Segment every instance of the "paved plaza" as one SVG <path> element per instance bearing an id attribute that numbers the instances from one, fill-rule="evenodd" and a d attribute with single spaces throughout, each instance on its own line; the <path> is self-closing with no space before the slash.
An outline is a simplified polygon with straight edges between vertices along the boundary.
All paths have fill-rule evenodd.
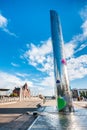
<path id="1" fill-rule="evenodd" d="M 42 100 L 38 98 L 31 98 L 33 97 L 30 98 L 26 100 L 20 101 L 22 102 L 18 101 L 16 102 L 0 103 L 0 130 L 20 130 L 18 129 L 22 130 L 26 130 L 29 126 L 35 119 L 32 115 L 30 115 L 26 114 L 27 111 L 32 112 L 37 110 L 37 105 L 38 103 L 42 103 Z"/>
<path id="2" fill-rule="evenodd" d="M 74 113 L 60 114 L 58 112 L 55 106 L 56 106 L 56 100 L 46 100 L 46 101 L 43 105 L 43 100 L 42 100 L 38 98 L 31 98 L 31 99 L 19 102 L 5 104 L 1 104 L 0 107 L 0 130 L 87 130 L 87 107 L 87 102 L 81 101 L 83 102 L 74 102 L 75 110 L 75 112 Z M 39 103 L 43 106 L 39 109 L 37 108 L 37 104 Z M 37 116 L 33 116 L 33 112 L 37 112 L 38 114 Z M 27 112 L 29 113 L 26 113 Z"/>

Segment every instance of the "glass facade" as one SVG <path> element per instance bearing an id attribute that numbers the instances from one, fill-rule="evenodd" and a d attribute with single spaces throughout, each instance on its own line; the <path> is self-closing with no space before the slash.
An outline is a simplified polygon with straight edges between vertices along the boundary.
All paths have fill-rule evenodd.
<path id="1" fill-rule="evenodd" d="M 59 110 L 61 110 L 67 107 L 68 105 L 69 107 L 72 106 L 72 102 L 71 93 L 69 85 L 69 82 L 67 74 L 67 65 L 64 52 L 64 45 L 63 40 L 62 31 L 58 15 L 56 11 L 52 10 L 50 11 L 51 25 L 52 41 L 53 50 L 54 56 L 54 68 L 55 80 L 57 95 L 57 105 Z"/>

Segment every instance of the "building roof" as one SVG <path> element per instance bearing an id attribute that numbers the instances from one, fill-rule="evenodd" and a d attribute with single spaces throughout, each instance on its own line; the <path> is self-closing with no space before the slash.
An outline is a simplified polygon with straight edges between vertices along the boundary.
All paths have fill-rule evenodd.
<path id="1" fill-rule="evenodd" d="M 8 89 L 0 88 L 0 91 L 7 91 L 11 89 Z"/>

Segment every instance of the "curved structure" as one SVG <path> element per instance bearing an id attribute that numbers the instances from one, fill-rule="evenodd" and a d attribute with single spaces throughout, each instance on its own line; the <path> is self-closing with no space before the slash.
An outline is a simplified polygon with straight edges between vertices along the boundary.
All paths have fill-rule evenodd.
<path id="1" fill-rule="evenodd" d="M 67 74 L 67 65 L 64 52 L 64 46 L 62 32 L 60 23 L 57 12 L 53 10 L 50 11 L 51 25 L 52 41 L 53 48 L 54 60 L 54 66 L 55 82 L 56 86 L 57 98 L 57 106 L 59 111 L 63 110 L 66 111 L 71 111 L 72 107 L 72 102 L 71 93 L 69 85 L 69 82 Z"/>

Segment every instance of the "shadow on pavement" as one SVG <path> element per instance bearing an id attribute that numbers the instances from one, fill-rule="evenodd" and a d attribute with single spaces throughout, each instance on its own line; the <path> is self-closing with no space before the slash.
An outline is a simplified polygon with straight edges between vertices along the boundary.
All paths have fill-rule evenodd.
<path id="1" fill-rule="evenodd" d="M 32 112 L 33 111 L 37 111 L 37 108 L 0 108 L 0 114 L 21 114 L 22 113 L 23 114 L 27 112 L 28 111 Z"/>

